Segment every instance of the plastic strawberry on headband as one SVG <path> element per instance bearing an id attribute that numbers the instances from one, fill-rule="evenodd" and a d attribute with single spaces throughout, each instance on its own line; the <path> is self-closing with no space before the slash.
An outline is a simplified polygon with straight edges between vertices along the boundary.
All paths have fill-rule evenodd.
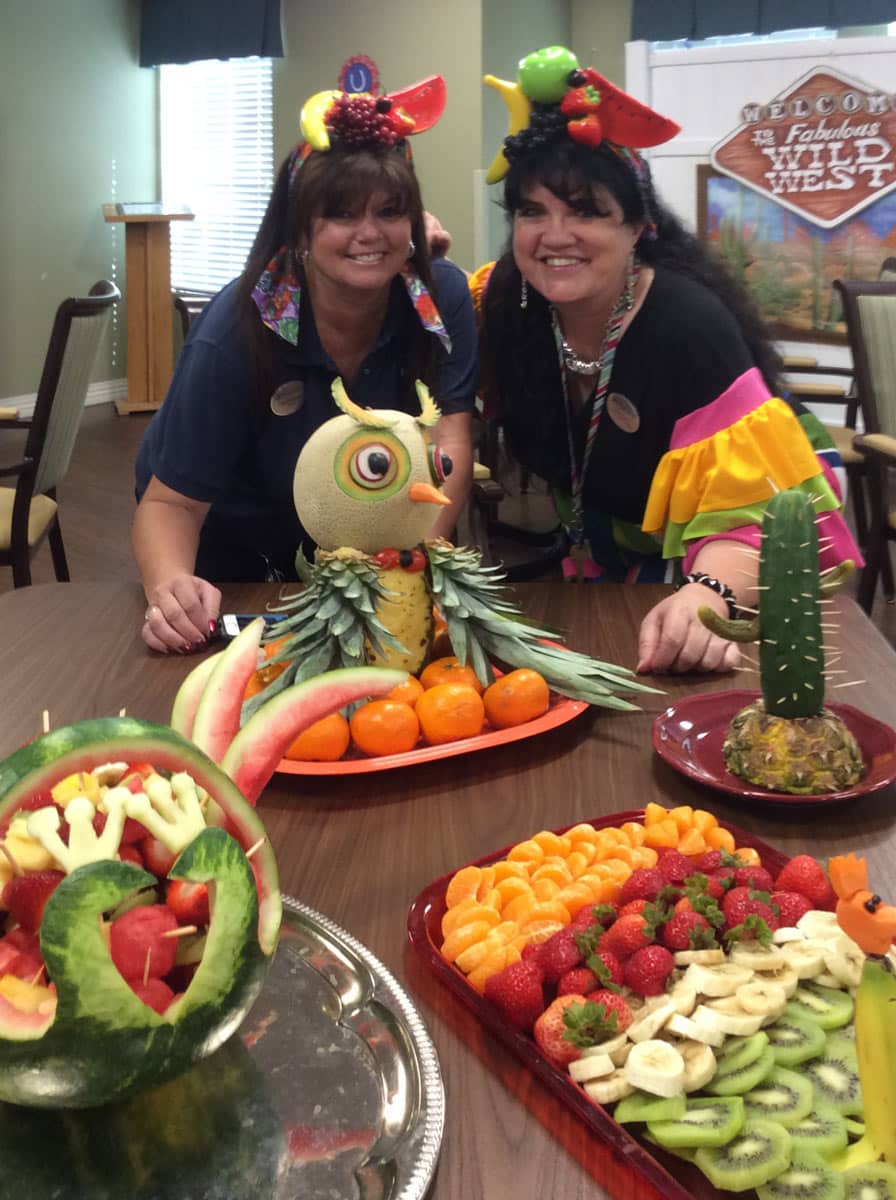
<path id="1" fill-rule="evenodd" d="M 310 97 L 301 110 L 300 124 L 303 137 L 309 149 L 321 152 L 329 151 L 332 139 L 359 146 L 373 144 L 392 146 L 410 135 L 422 132 L 433 126 L 441 117 L 446 101 L 445 80 L 438 74 L 426 78 L 400 91 L 377 97 L 367 93 L 349 93 L 336 90 L 321 91 Z"/>
<path id="2" fill-rule="evenodd" d="M 618 149 L 632 152 L 664 143 L 680 132 L 680 126 L 622 91 L 592 68 L 580 68 L 574 53 L 564 47 L 553 46 L 530 53 L 519 62 L 517 81 L 513 82 L 486 75 L 483 81 L 500 93 L 508 106 L 509 126 L 502 150 L 495 157 L 486 175 L 487 183 L 497 183 L 506 176 L 510 161 L 545 140 L 564 133 L 578 143 L 595 147 L 606 141 Z M 627 158 L 633 163 L 640 157 L 630 153 Z"/>

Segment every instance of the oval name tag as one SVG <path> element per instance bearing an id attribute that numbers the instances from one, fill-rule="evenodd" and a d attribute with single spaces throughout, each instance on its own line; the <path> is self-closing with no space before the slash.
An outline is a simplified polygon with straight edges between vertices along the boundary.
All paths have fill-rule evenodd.
<path id="1" fill-rule="evenodd" d="M 635 433 L 640 427 L 640 414 L 632 402 L 622 394 L 612 392 L 608 397 L 606 406 L 608 416 L 624 433 Z"/>
<path id="2" fill-rule="evenodd" d="M 288 416 L 298 412 L 303 403 L 303 393 L 304 389 L 302 381 L 294 380 L 283 384 L 275 390 L 270 399 L 270 407 L 273 414 L 277 416 Z"/>

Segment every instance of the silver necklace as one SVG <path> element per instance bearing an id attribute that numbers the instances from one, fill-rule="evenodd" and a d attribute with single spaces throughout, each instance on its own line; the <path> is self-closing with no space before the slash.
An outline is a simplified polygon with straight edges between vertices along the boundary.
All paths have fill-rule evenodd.
<path id="1" fill-rule="evenodd" d="M 565 368 L 569 371 L 579 375 L 593 377 L 600 372 L 603 355 L 603 348 L 597 359 L 589 360 L 580 358 L 565 338 L 561 334 L 560 345 L 560 350 Z M 632 308 L 634 301 L 634 288 L 637 282 L 637 276 L 632 268 L 627 279 L 626 286 L 617 303 L 617 309 L 628 311 Z M 615 308 L 608 325 L 612 323 L 617 314 Z"/>

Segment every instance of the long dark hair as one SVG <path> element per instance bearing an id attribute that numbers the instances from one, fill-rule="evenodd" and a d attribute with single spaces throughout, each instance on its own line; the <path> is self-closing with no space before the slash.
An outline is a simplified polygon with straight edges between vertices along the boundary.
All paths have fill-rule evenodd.
<path id="1" fill-rule="evenodd" d="M 511 219 L 532 187 L 541 184 L 567 203 L 602 186 L 619 203 L 626 225 L 654 225 L 656 237 L 642 235 L 635 250 L 640 261 L 649 266 L 666 266 L 703 284 L 718 297 L 737 321 L 752 357 L 773 394 L 779 394 L 781 361 L 770 341 L 754 301 L 720 258 L 715 256 L 659 201 L 648 173 L 640 181 L 628 161 L 604 142 L 597 150 L 577 144 L 566 135 L 546 139 L 512 161 L 505 181 L 503 206 Z M 483 384 L 500 401 L 507 385 L 498 377 L 502 363 L 515 363 L 514 378 L 521 385 L 514 390 L 514 406 L 537 406 L 542 420 L 548 419 L 543 403 L 544 392 L 557 386 L 556 356 L 546 300 L 530 286 L 525 310 L 519 302 L 522 279 L 509 245 L 494 269 L 485 297 L 485 319 L 480 337 Z"/>
<path id="2" fill-rule="evenodd" d="M 241 331 L 254 365 L 257 404 L 261 412 L 266 412 L 271 392 L 277 335 L 262 323 L 251 293 L 269 262 L 284 247 L 289 268 L 300 281 L 304 281 L 301 251 L 309 242 L 314 221 L 341 213 L 361 211 L 373 193 L 383 192 L 403 216 L 409 216 L 415 251 L 408 261 L 435 297 L 431 263 L 424 228 L 422 197 L 414 168 L 403 147 L 358 147 L 336 144 L 328 152 L 311 152 L 298 169 L 291 187 L 293 154 L 281 165 L 264 215 L 238 283 L 237 300 Z M 435 360 L 432 337 L 415 322 L 411 352 L 405 375 L 409 398 L 414 397 L 414 379 L 421 379 L 431 386 Z"/>

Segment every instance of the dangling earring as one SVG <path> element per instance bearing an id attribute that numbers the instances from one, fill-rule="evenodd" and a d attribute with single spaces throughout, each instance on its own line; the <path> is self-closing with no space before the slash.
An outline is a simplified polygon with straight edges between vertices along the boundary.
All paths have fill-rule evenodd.
<path id="1" fill-rule="evenodd" d="M 520 306 L 523 310 L 527 308 L 528 300 L 528 288 L 526 276 L 521 275 Z"/>
<path id="2" fill-rule="evenodd" d="M 410 259 L 414 256 L 416 249 L 413 239 L 409 239 L 407 258 Z"/>
<path id="3" fill-rule="evenodd" d="M 622 298 L 625 309 L 629 310 L 633 307 L 634 299 L 634 289 L 637 284 L 639 273 L 639 269 L 636 259 L 634 249 L 631 250 L 628 265 L 626 283 Z"/>

